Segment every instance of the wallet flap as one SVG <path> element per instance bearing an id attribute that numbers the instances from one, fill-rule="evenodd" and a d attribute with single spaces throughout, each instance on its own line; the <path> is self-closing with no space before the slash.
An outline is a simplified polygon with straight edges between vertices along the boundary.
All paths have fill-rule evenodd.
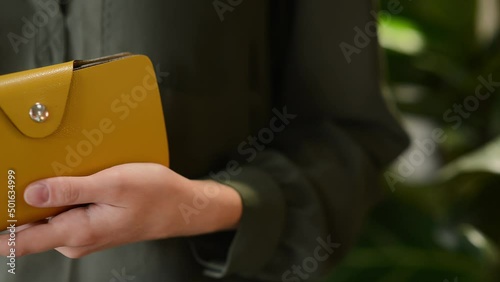
<path id="1" fill-rule="evenodd" d="M 63 118 L 72 81 L 74 61 L 66 63 L 12 74 L 0 76 L 0 108 L 8 117 L 16 128 L 23 134 L 28 137 L 35 138 L 44 138 L 54 133 L 59 127 Z"/>

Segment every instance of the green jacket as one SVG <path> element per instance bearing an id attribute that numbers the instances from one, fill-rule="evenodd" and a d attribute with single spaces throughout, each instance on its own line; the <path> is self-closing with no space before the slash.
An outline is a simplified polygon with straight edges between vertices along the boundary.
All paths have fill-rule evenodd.
<path id="1" fill-rule="evenodd" d="M 87 59 L 126 51 L 148 55 L 158 68 L 166 123 L 170 140 L 172 169 L 190 178 L 213 177 L 232 186 L 241 194 L 244 204 L 243 218 L 237 231 L 194 237 L 137 243 L 101 252 L 76 260 L 67 259 L 54 251 L 18 259 L 17 275 L 7 274 L 6 259 L 0 257 L 0 281 L 48 281 L 52 282 L 69 281 L 211 281 L 217 277 L 225 281 L 302 281 L 308 277 L 313 281 L 329 272 L 354 243 L 367 209 L 379 200 L 381 192 L 377 185 L 381 170 L 406 147 L 408 140 L 388 109 L 380 93 L 377 38 L 367 37 L 370 42 L 350 56 L 350 64 L 339 45 L 343 42 L 354 44 L 355 27 L 363 27 L 374 20 L 369 1 L 293 0 L 217 0 L 213 1 L 175 0 L 134 1 L 130 0 L 72 0 L 59 7 L 54 0 L 0 1 L 0 74 L 48 65 L 74 59 Z"/>

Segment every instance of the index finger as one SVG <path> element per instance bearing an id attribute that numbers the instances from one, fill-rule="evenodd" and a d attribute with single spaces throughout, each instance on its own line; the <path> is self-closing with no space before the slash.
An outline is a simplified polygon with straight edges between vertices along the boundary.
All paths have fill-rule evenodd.
<path id="1" fill-rule="evenodd" d="M 63 246 L 79 246 L 88 243 L 83 239 L 89 231 L 89 222 L 81 219 L 86 217 L 85 212 L 85 208 L 82 207 L 65 212 L 55 217 L 46 223 L 37 224 L 21 231 L 16 232 L 13 239 L 11 234 L 0 235 L 0 256 L 7 256 L 12 253 L 17 257 L 48 251 Z"/>

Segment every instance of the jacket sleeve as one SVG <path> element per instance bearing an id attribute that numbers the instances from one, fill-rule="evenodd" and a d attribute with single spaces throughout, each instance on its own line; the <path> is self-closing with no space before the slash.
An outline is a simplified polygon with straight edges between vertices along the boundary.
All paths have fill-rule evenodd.
<path id="1" fill-rule="evenodd" d="M 277 89 L 274 114 L 287 125 L 282 132 L 275 131 L 275 140 L 246 165 L 241 172 L 224 183 L 238 190 L 243 199 L 244 211 L 240 226 L 233 236 L 217 234 L 213 242 L 220 242 L 220 238 L 229 238 L 227 248 L 220 247 L 206 238 L 194 244 L 197 257 L 206 268 L 206 274 L 215 278 L 233 275 L 268 281 L 298 281 L 326 274 L 346 254 L 355 241 L 363 219 L 368 209 L 380 199 L 379 178 L 382 169 L 392 161 L 408 144 L 407 137 L 390 112 L 380 92 L 380 68 L 378 62 L 379 52 L 377 40 L 373 33 L 374 25 L 373 11 L 369 1 L 341 2 L 328 0 L 294 1 L 292 26 L 285 54 L 275 72 L 281 79 Z M 364 31 L 367 26 L 373 31 L 365 36 L 370 42 L 363 47 L 356 47 L 354 40 L 358 28 Z M 350 64 L 340 46 L 343 41 L 359 51 L 350 55 Z M 210 255 L 210 247 L 221 251 L 221 256 Z"/>

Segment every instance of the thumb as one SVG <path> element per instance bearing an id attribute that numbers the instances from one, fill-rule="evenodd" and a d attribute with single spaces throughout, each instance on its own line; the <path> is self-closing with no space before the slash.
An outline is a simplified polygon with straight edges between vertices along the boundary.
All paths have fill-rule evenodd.
<path id="1" fill-rule="evenodd" d="M 27 187 L 24 193 L 24 199 L 29 204 L 36 207 L 58 207 L 83 204 L 93 203 L 99 195 L 99 187 L 93 184 L 89 177 L 58 177 L 35 182 Z"/>

